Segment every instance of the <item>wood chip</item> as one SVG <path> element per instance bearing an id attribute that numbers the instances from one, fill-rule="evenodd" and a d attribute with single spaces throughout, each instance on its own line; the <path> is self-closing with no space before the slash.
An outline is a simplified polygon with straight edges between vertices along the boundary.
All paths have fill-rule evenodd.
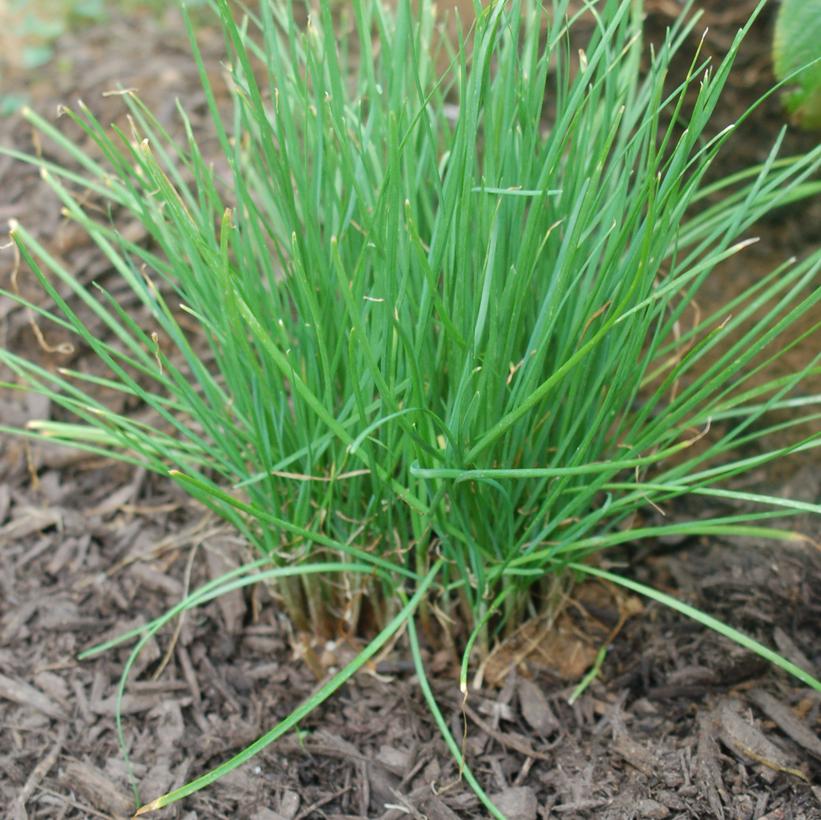
<path id="1" fill-rule="evenodd" d="M 43 509 L 28 507 L 16 511 L 12 520 L 0 529 L 0 548 L 8 544 L 53 526 L 61 529 L 63 518 L 63 511 L 57 508 Z"/>
<path id="2" fill-rule="evenodd" d="M 53 700 L 36 688 L 24 682 L 10 678 L 0 674 L 0 697 L 13 702 L 36 709 L 49 717 L 59 720 L 65 720 L 67 717 L 63 709 Z"/>
<path id="3" fill-rule="evenodd" d="M 136 694 L 126 694 L 122 697 L 120 705 L 120 714 L 124 715 L 141 713 L 149 711 L 165 700 L 165 695 L 161 693 L 140 695 Z M 90 707 L 93 713 L 110 717 L 116 714 L 117 699 L 115 694 L 111 697 L 91 702 Z M 190 698 L 184 698 L 177 701 L 182 708 L 191 704 Z"/>
<path id="4" fill-rule="evenodd" d="M 697 753 L 695 772 L 695 780 L 702 794 L 706 795 L 713 817 L 724 820 L 725 816 L 724 803 L 728 801 L 728 796 L 723 781 L 718 757 L 719 753 L 716 736 L 717 726 L 713 715 L 702 712 L 699 716 Z"/>
<path id="5" fill-rule="evenodd" d="M 789 636 L 780 627 L 776 627 L 773 633 L 773 637 L 776 645 L 780 653 L 799 667 L 810 674 L 815 675 L 816 671 L 812 663 Z"/>
<path id="6" fill-rule="evenodd" d="M 537 684 L 530 680 L 522 678 L 518 682 L 517 690 L 521 712 L 525 720 L 535 731 L 544 736 L 549 735 L 558 730 L 559 724 L 542 690 Z"/>
<path id="7" fill-rule="evenodd" d="M 69 562 L 77 550 L 79 542 L 76 538 L 63 538 L 59 543 L 56 550 L 45 566 L 46 572 L 52 576 L 57 576 L 60 572 Z"/>
<path id="8" fill-rule="evenodd" d="M 0 642 L 5 643 L 10 643 L 16 636 L 23 626 L 36 614 L 42 603 L 41 599 L 33 599 L 20 604 L 16 607 L 5 617 L 2 633 L 0 633 Z"/>
<path id="9" fill-rule="evenodd" d="M 538 811 L 538 802 L 535 792 L 529 787 L 516 787 L 507 789 L 499 793 L 491 796 L 491 800 L 507 820 L 536 820 Z"/>
<path id="10" fill-rule="evenodd" d="M 146 563 L 138 562 L 131 569 L 131 576 L 137 579 L 143 588 L 164 594 L 169 597 L 179 601 L 183 596 L 183 587 L 180 581 Z"/>
<path id="11" fill-rule="evenodd" d="M 216 537 L 209 542 L 205 552 L 206 562 L 210 579 L 214 580 L 218 579 L 239 566 L 239 562 L 232 553 L 232 543 L 228 539 Z M 216 601 L 225 623 L 225 630 L 228 635 L 236 635 L 241 632 L 246 613 L 246 606 L 242 590 L 238 589 L 219 596 Z"/>
<path id="12" fill-rule="evenodd" d="M 390 772 L 395 775 L 402 776 L 411 768 L 413 761 L 413 757 L 411 753 L 384 744 L 379 748 L 378 759 L 381 765 Z"/>
<path id="13" fill-rule="evenodd" d="M 110 813 L 116 817 L 126 817 L 132 815 L 135 807 L 124 791 L 114 784 L 103 771 L 91 765 L 78 760 L 70 760 L 66 765 L 61 775 L 61 780 L 65 785 L 78 793 L 93 807 Z"/>
<path id="14" fill-rule="evenodd" d="M 667 807 L 655 800 L 648 798 L 639 800 L 635 804 L 634 809 L 636 816 L 650 820 L 663 820 L 669 816 L 670 812 Z"/>
<path id="15" fill-rule="evenodd" d="M 34 680 L 35 685 L 48 696 L 50 697 L 62 707 L 66 706 L 70 696 L 70 690 L 65 678 L 50 671 L 45 670 L 36 674 Z"/>
<path id="16" fill-rule="evenodd" d="M 12 803 L 10 815 L 13 820 L 27 820 L 28 815 L 25 808 L 26 804 L 43 779 L 54 765 L 60 755 L 68 733 L 68 724 L 64 723 L 60 728 L 54 743 L 43 758 L 39 761 L 26 780 L 24 785 Z"/>
<path id="17" fill-rule="evenodd" d="M 0 525 L 4 522 L 8 514 L 11 504 L 11 494 L 8 485 L 4 483 L 5 484 L 0 484 Z"/>
<path id="18" fill-rule="evenodd" d="M 771 741 L 755 726 L 744 719 L 740 713 L 741 707 L 737 701 L 725 699 L 719 704 L 717 711 L 720 740 L 737 755 L 761 764 L 766 767 L 775 771 L 787 773 L 806 781 L 806 775 L 797 768 L 784 751 L 779 748 Z"/>
<path id="19" fill-rule="evenodd" d="M 429 820 L 459 820 L 458 816 L 438 797 L 433 796 L 423 804 L 423 809 L 425 814 Z"/>
<path id="20" fill-rule="evenodd" d="M 300 797 L 295 791 L 289 790 L 284 790 L 279 797 L 279 814 L 287 820 L 293 820 L 299 810 L 300 804 Z"/>
<path id="21" fill-rule="evenodd" d="M 262 808 L 251 815 L 249 820 L 287 820 L 286 816 L 267 808 Z"/>
<path id="22" fill-rule="evenodd" d="M 467 715 L 484 733 L 504 747 L 511 749 L 531 758 L 548 761 L 552 761 L 552 757 L 533 748 L 527 739 L 520 734 L 495 730 L 486 722 L 468 705 L 464 703 L 462 707 Z"/>
<path id="23" fill-rule="evenodd" d="M 762 690 L 754 690 L 749 693 L 749 698 L 789 737 L 817 758 L 821 759 L 821 739 L 796 717 L 790 709 L 769 693 Z"/>
<path id="24" fill-rule="evenodd" d="M 633 739 L 624 729 L 615 732 L 612 749 L 628 763 L 647 777 L 651 777 L 658 768 L 658 761 L 651 751 Z"/>

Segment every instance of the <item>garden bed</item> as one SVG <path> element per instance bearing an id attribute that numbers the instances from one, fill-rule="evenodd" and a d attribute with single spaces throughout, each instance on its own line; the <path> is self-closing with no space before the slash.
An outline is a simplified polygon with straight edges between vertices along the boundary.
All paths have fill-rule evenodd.
<path id="1" fill-rule="evenodd" d="M 743 650 L 659 605 L 647 604 L 617 634 L 598 677 L 572 707 L 567 702 L 575 684 L 523 656 L 497 688 L 486 687 L 461 709 L 453 657 L 441 649 L 427 659 L 435 692 L 481 783 L 507 817 L 659 817 L 804 818 L 821 817 L 821 698 Z M 2 438 L 0 457 L 0 799 L 15 817 L 125 817 L 135 808 L 115 729 L 115 691 L 127 652 L 119 649 L 80 664 L 77 652 L 164 612 L 188 590 L 250 557 L 230 531 L 163 479 L 57 448 Z M 460 777 L 419 693 L 402 641 L 305 720 L 301 728 L 220 782 L 156 816 L 273 818 L 280 817 L 483 817 L 485 811 Z M 147 645 L 123 702 L 125 738 L 143 801 L 178 786 L 248 745 L 309 695 L 326 669 L 343 664 L 359 647 L 315 644 L 292 632 L 265 589 L 252 588 L 188 613 L 177 630 Z M 817 675 L 820 663 L 821 567 L 818 522 L 803 520 L 794 526 L 816 541 L 785 546 L 753 541 L 682 540 L 612 555 L 639 580 L 674 594 L 755 637 Z M 173 97 L 181 97 L 196 126 L 206 127 L 203 94 L 183 36 L 170 17 L 161 23 L 150 17 L 111 21 L 61 38 L 57 58 L 32 74 L 5 75 L 34 108 L 50 116 L 59 103 L 82 99 L 105 120 L 123 115 L 115 86 L 136 87 L 165 124 L 174 121 Z M 97 250 L 63 221 L 52 194 L 30 167 L 0 157 L 0 218 L 18 218 L 88 281 L 110 275 Z M 703 292 L 718 303 L 791 254 L 799 257 L 820 242 L 818 202 L 779 213 L 760 228 L 760 243 L 714 277 Z M 771 84 L 768 53 L 773 15 L 765 14 L 748 38 L 720 112 L 729 122 Z M 0 300 L 3 341 L 8 347 L 79 369 L 94 367 L 83 349 L 60 353 L 54 331 L 39 339 L 24 310 Z M 817 501 L 821 495 L 819 467 L 806 455 L 748 477 L 745 489 Z M 782 121 L 776 98 L 757 111 L 734 143 L 738 167 L 764 159 Z M 720 54 L 747 14 L 742 4 L 707 3 L 708 50 Z M 49 414 L 42 398 L 2 396 L 0 412 L 6 425 Z M 0 141 L 31 151 L 30 129 L 14 116 L 0 120 Z M 650 31 L 661 31 L 677 3 L 653 1 Z M 600 615 L 580 606 L 569 628 L 585 629 Z M 814 354 L 818 340 L 810 339 L 788 359 L 796 367 Z M 800 151 L 816 138 L 790 132 L 785 153 Z M 202 41 L 211 60 L 223 51 L 217 34 Z M 7 249 L 0 258 L 4 287 L 13 261 Z M 668 515 L 706 515 L 691 502 Z M 16 286 L 33 294 L 37 289 L 21 275 Z"/>

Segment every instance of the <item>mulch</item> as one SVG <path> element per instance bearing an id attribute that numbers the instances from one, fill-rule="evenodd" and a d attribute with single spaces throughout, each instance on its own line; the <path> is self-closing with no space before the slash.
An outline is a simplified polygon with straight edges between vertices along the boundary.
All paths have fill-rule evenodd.
<path id="1" fill-rule="evenodd" d="M 313 645 L 292 630 L 263 586 L 237 591 L 190 612 L 146 646 L 133 668 L 121 706 L 129 764 L 121 752 L 115 720 L 117 684 L 130 648 L 117 648 L 80 663 L 78 652 L 160 615 L 192 589 L 252 557 L 230 530 L 163 478 L 48 445 L 4 437 L 0 442 L 0 805 L 8 818 L 121 818 L 135 811 L 134 783 L 146 801 L 210 769 L 258 738 L 318 687 L 318 674 L 346 663 L 357 647 L 341 643 Z M 576 682 L 523 654 L 496 683 L 472 692 L 464 708 L 448 653 L 430 650 L 427 660 L 436 697 L 482 785 L 509 820 L 544 818 L 821 818 L 821 697 L 732 643 L 657 605 L 646 602 L 613 639 L 600 674 L 579 699 L 569 703 Z M 453 762 L 429 715 L 402 640 L 282 739 L 214 785 L 153 816 L 192 818 L 427 818 L 438 820 L 487 816 Z M 607 556 L 624 573 L 689 601 L 776 649 L 813 674 L 821 673 L 821 562 L 818 521 L 803 520 L 794 525 L 812 540 L 783 546 L 757 540 L 681 539 Z M 105 119 L 122 117 L 122 100 L 101 93 L 117 86 L 137 87 L 164 122 L 173 123 L 175 95 L 184 100 L 196 127 L 206 128 L 202 96 L 183 35 L 171 17 L 121 19 L 62 37 L 58 59 L 35 76 L 9 75 L 39 111 L 54 117 L 58 104 L 81 97 Z M 21 219 L 70 267 L 91 279 L 114 282 L 104 260 L 67 224 L 34 169 L 0 157 L 0 219 Z M 92 367 L 83 350 L 53 351 L 66 340 L 52 333 L 38 341 L 27 313 L 0 299 L 2 343 L 52 364 Z M 755 269 L 814 246 L 820 224 L 804 208 L 767 221 Z M 751 491 L 781 492 L 817 502 L 821 496 L 821 470 L 807 457 L 745 478 Z M 771 13 L 755 28 L 728 105 L 741 111 L 768 80 L 767 43 L 772 24 Z M 742 138 L 739 163 L 762 158 L 782 121 L 772 100 Z M 57 413 L 40 396 L 0 393 L 0 418 L 8 425 Z M 707 47 L 719 54 L 739 24 L 724 3 L 709 2 Z M 0 142 L 32 150 L 31 133 L 19 117 L 0 120 Z M 585 631 L 594 617 L 580 589 L 575 596 L 576 628 Z M 661 28 L 678 3 L 658 0 L 649 24 Z M 721 508 L 688 502 L 668 514 L 702 516 Z M 206 32 L 202 46 L 214 66 L 222 51 L 218 36 Z M 0 276 L 7 287 L 12 254 L 0 253 Z M 790 132 L 790 150 L 800 150 L 812 137 Z M 35 293 L 30 278 L 20 276 L 16 286 Z"/>

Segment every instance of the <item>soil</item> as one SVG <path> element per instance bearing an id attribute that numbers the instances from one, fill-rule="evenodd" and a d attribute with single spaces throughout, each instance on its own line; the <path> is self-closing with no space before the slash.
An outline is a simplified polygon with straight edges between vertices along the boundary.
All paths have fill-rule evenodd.
<path id="1" fill-rule="evenodd" d="M 131 775 L 118 744 L 115 714 L 117 682 L 128 652 L 119 648 L 80 663 L 77 652 L 160 615 L 190 589 L 249 557 L 232 533 L 163 478 L 61 449 L 5 437 L 0 442 L 0 802 L 8 818 L 126 817 L 135 810 L 132 777 L 146 801 L 217 765 L 264 733 L 317 687 L 315 669 L 342 664 L 353 648 L 330 644 L 310 654 L 264 589 L 233 593 L 201 608 L 148 644 L 131 674 L 121 709 Z M 575 685 L 558 657 L 553 671 L 526 658 L 470 696 L 463 712 L 449 657 L 430 655 L 434 693 L 481 783 L 509 820 L 540 818 L 821 818 L 821 696 L 756 657 L 666 608 L 647 603 L 614 637 L 599 676 L 572 706 L 568 701 Z M 270 746 L 227 778 L 154 816 L 194 818 L 470 818 L 487 816 L 451 761 L 422 698 L 403 642 L 304 720 L 299 731 Z M 818 519 L 794 525 L 816 541 L 774 546 L 770 541 L 705 539 L 661 543 L 609 557 L 631 576 L 684 599 L 764 642 L 816 676 L 821 670 L 821 564 Z M 59 104 L 81 97 L 104 119 L 122 117 L 122 100 L 102 93 L 117 86 L 136 87 L 163 122 L 172 123 L 175 95 L 183 99 L 196 127 L 206 128 L 203 98 L 180 26 L 170 17 L 118 19 L 62 37 L 56 61 L 30 75 L 6 66 L 7 85 L 50 118 Z M 31 167 L 0 156 L 0 219 L 17 218 L 85 279 L 111 279 L 106 263 L 62 218 L 52 195 Z M 711 286 L 714 298 L 724 298 L 759 270 L 817 246 L 820 222 L 817 204 L 783 211 L 760 227 L 761 242 L 750 262 L 725 270 Z M 771 82 L 768 47 L 773 21 L 771 11 L 755 26 L 740 59 L 720 114 L 737 117 Z M 6 346 L 52 363 L 87 366 L 83 350 L 57 349 L 64 341 L 53 332 L 38 341 L 26 313 L 4 298 L 0 303 L 0 331 Z M 821 497 L 821 470 L 804 457 L 747 477 L 745 486 L 816 501 Z M 764 158 L 784 118 L 773 97 L 752 117 L 723 170 Z M 706 2 L 707 52 L 721 55 L 752 4 Z M 17 424 L 55 412 L 46 399 L 7 392 L 0 396 L 2 423 Z M 0 143 L 32 150 L 32 133 L 17 115 L 0 120 Z M 584 590 L 577 590 L 568 628 L 596 633 Z M 658 33 L 680 6 L 675 0 L 654 0 L 648 26 Z M 788 131 L 786 154 L 806 148 L 818 137 Z M 219 36 L 205 32 L 202 47 L 214 65 L 222 51 Z M 688 517 L 717 511 L 691 502 L 670 513 Z M 0 257 L 4 288 L 13 262 L 7 249 Z"/>

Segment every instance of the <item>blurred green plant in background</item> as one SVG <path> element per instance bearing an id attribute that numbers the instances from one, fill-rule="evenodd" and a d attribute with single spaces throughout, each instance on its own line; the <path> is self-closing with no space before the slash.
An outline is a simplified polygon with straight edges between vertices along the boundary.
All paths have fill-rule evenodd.
<path id="1" fill-rule="evenodd" d="M 0 0 L 0 116 L 12 114 L 29 101 L 21 89 L 22 84 L 11 79 L 20 73 L 38 72 L 59 56 L 58 39 L 67 32 L 102 23 L 120 15 L 149 14 L 159 17 L 169 5 L 158 0 L 119 0 L 113 3 L 102 0 Z M 187 5 L 193 9 L 206 5 L 207 0 L 189 0 Z"/>
<path id="2" fill-rule="evenodd" d="M 785 96 L 785 104 L 798 123 L 805 129 L 821 129 L 821 0 L 783 0 L 778 15 L 773 46 L 774 68 L 778 80 L 785 80 L 792 72 L 801 71 L 791 85 L 792 91 Z"/>
<path id="3" fill-rule="evenodd" d="M 48 63 L 55 55 L 54 42 L 66 31 L 82 26 L 104 21 L 114 9 L 134 10 L 142 6 L 160 7 L 155 3 L 148 3 L 129 0 L 114 4 L 106 3 L 102 0 L 7 0 L 0 12 L 6 58 L 12 65 L 27 70 L 35 70 Z"/>

